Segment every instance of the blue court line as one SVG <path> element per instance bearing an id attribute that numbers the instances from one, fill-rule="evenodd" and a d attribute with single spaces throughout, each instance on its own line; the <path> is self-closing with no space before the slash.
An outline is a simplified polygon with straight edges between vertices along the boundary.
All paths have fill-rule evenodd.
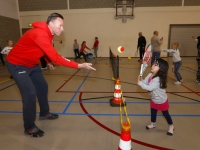
<path id="1" fill-rule="evenodd" d="M 65 114 L 58 112 L 52 112 L 58 114 L 62 116 L 107 116 L 107 117 L 111 116 L 115 117 L 115 116 L 117 117 L 121 115 L 119 114 L 102 114 L 92 113 L 88 114 L 80 113 L 65 113 Z M 200 116 L 200 114 L 169 114 L 173 117 L 195 117 L 199 118 Z M 129 117 L 150 117 L 150 114 L 128 114 Z M 22 114 L 22 112 L 18 111 L 0 111 L 0 114 Z M 163 117 L 163 115 L 161 114 L 156 115 L 159 117 Z M 35 113 L 38 114 L 39 114 L 39 112 Z M 125 116 L 124 113 L 123 116 Z"/>
<path id="2" fill-rule="evenodd" d="M 87 101 L 82 101 L 82 103 L 87 104 L 108 104 L 111 102 L 107 102 L 105 101 L 103 102 L 99 101 L 97 102 L 89 100 Z M 169 102 L 169 104 L 200 104 L 200 102 Z M 64 101 L 66 100 L 50 100 L 47 102 L 52 103 L 66 103 L 70 102 L 70 100 Z M 127 104 L 148 104 L 151 102 L 146 101 L 148 102 L 138 102 L 126 101 Z M 22 100 L 0 100 L 0 102 L 22 102 Z M 79 104 L 81 102 L 77 101 L 74 101 L 72 102 L 71 103 Z"/>
<path id="3" fill-rule="evenodd" d="M 78 92 L 87 78 L 88 78 L 89 75 L 92 70 L 90 70 L 80 85 L 76 91 L 71 99 L 68 104 L 65 108 L 62 113 L 66 113 L 67 110 L 73 101 L 75 96 L 76 96 Z M 94 65 L 95 67 L 96 62 Z"/>

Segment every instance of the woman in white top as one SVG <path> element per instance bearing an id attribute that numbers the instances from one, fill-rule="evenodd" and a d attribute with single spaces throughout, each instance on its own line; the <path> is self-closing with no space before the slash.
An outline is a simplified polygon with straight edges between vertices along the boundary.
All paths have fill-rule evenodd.
<path id="1" fill-rule="evenodd" d="M 172 53 L 173 57 L 173 61 L 174 67 L 173 65 L 174 69 L 174 73 L 176 77 L 177 81 L 173 83 L 176 85 L 178 85 L 182 83 L 183 81 L 181 74 L 179 72 L 180 66 L 181 68 L 182 63 L 180 55 L 180 50 L 179 52 L 180 46 L 181 45 L 177 42 L 173 42 L 175 43 L 172 43 L 172 49 L 161 50 L 164 52 Z"/>

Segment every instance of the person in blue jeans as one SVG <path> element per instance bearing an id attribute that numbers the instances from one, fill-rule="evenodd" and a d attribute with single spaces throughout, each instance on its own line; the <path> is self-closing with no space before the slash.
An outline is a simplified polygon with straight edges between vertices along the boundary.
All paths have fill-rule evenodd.
<path id="1" fill-rule="evenodd" d="M 181 45 L 177 42 L 173 42 L 172 45 L 172 49 L 161 50 L 164 52 L 172 53 L 173 57 L 173 61 L 174 67 L 173 65 L 174 69 L 174 73 L 176 77 L 176 81 L 173 83 L 176 85 L 180 85 L 183 81 L 181 74 L 179 72 L 180 66 L 181 68 L 182 63 L 180 55 L 180 50 L 179 52 L 180 46 Z"/>
<path id="2" fill-rule="evenodd" d="M 163 42 L 163 36 L 160 40 L 158 37 L 158 33 L 159 35 L 158 31 L 154 31 L 153 34 L 154 34 L 152 38 L 151 39 L 152 50 L 152 54 L 151 65 L 154 63 L 155 59 L 161 58 L 160 57 L 160 46 Z"/>

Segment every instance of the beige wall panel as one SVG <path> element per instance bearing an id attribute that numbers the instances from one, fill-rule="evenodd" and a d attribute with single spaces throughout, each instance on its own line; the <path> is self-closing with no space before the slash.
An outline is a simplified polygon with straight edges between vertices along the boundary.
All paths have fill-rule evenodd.
<path id="1" fill-rule="evenodd" d="M 32 28 L 27 25 L 30 23 L 32 23 L 36 21 L 42 21 L 41 18 L 41 16 L 39 15 L 33 15 L 29 16 L 24 16 L 20 17 L 21 28 Z"/>
<path id="2" fill-rule="evenodd" d="M 74 57 L 72 46 L 75 37 L 81 45 L 82 41 L 86 41 L 88 47 L 92 47 L 94 40 L 95 36 L 99 37 L 100 44 L 99 45 L 99 56 L 105 57 L 109 57 L 108 46 L 121 57 L 126 57 L 130 56 L 134 57 L 137 45 L 138 32 L 143 32 L 143 34 L 146 38 L 148 45 L 155 29 L 159 31 L 159 37 L 163 37 L 164 41 L 160 49 L 168 48 L 169 28 L 170 24 L 199 24 L 200 20 L 198 19 L 200 11 L 200 6 L 194 7 L 167 7 L 135 8 L 134 13 L 136 18 L 132 19 L 127 19 L 127 23 L 122 23 L 121 19 L 114 19 L 115 9 L 109 8 L 100 9 L 70 10 L 66 10 L 56 11 L 64 16 L 65 23 L 64 32 L 59 38 L 64 42 L 58 46 L 55 46 L 60 54 L 67 57 Z M 23 17 L 26 17 L 32 20 L 39 20 L 34 16 L 41 15 L 41 21 L 46 20 L 47 16 L 54 11 L 33 11 L 31 12 L 20 12 L 20 17 L 23 23 L 23 25 L 27 25 L 28 22 L 24 23 L 26 19 Z M 117 51 L 118 46 L 125 46 L 125 52 L 120 55 Z M 162 56 L 166 56 L 166 54 L 162 52 Z"/>
<path id="3" fill-rule="evenodd" d="M 16 0 L 0 0 L 0 15 L 6 17 L 15 19 L 19 19 L 18 15 L 18 11 L 17 4 Z"/>

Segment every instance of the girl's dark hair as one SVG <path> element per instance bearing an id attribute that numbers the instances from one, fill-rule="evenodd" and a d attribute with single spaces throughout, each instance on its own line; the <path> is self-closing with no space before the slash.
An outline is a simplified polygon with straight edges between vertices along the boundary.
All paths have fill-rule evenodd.
<path id="1" fill-rule="evenodd" d="M 159 64 L 158 65 L 160 69 L 159 70 L 153 78 L 158 77 L 160 78 L 160 88 L 165 89 L 163 88 L 167 88 L 167 75 L 169 67 L 169 66 L 168 62 L 160 58 L 158 60 L 157 58 L 155 62 Z"/>
<path id="2" fill-rule="evenodd" d="M 81 45 L 82 46 L 85 42 L 84 40 Z"/>
<path id="3" fill-rule="evenodd" d="M 57 13 L 52 13 L 47 19 L 47 24 L 49 24 L 49 22 L 53 21 L 57 18 L 60 18 L 64 20 L 64 18 L 61 14 Z"/>

